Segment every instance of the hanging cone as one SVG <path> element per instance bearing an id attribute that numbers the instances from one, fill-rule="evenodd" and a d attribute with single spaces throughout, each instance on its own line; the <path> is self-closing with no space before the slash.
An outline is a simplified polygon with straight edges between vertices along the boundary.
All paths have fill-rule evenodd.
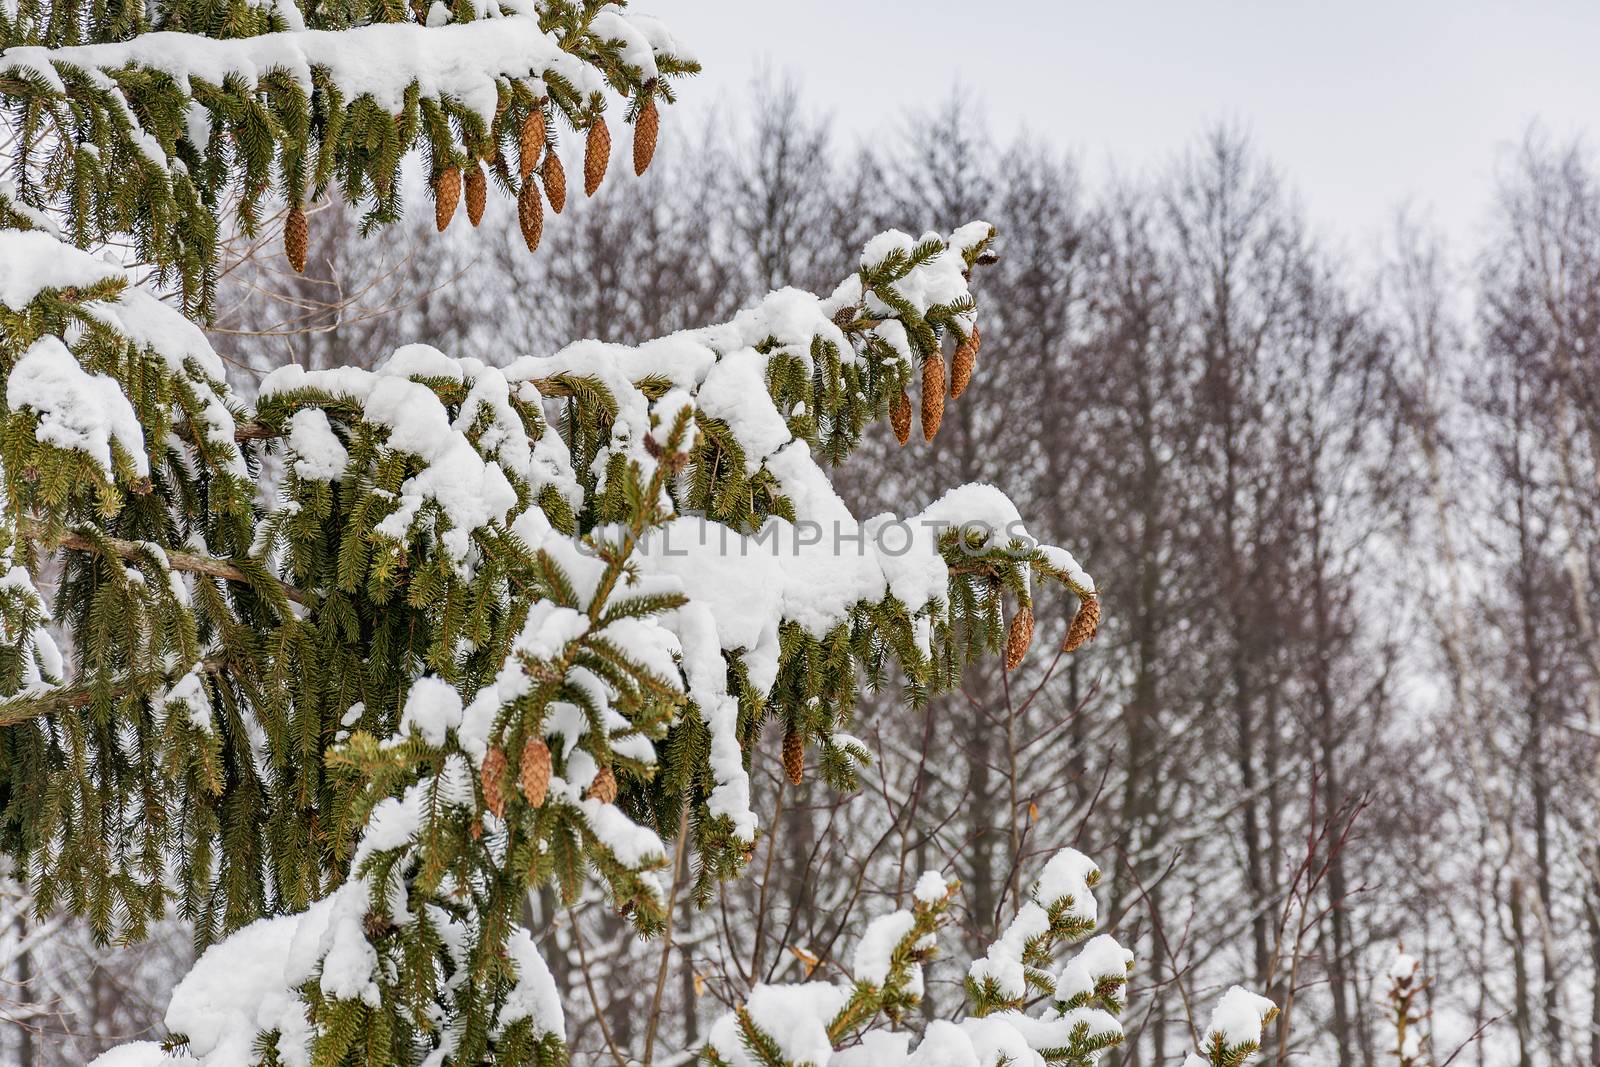
<path id="1" fill-rule="evenodd" d="M 467 172 L 465 186 L 467 210 L 470 224 L 476 228 L 480 223 L 486 206 L 487 188 L 487 180 L 481 164 L 474 163 Z"/>
<path id="2" fill-rule="evenodd" d="M 785 734 L 782 747 L 782 760 L 789 781 L 796 786 L 804 782 L 805 749 L 803 739 L 798 730 L 790 729 Z"/>
<path id="3" fill-rule="evenodd" d="M 1034 615 L 1030 606 L 1022 605 L 1012 619 L 1008 631 L 1004 650 L 1005 666 L 1007 671 L 1015 670 L 1021 663 L 1031 643 L 1034 627 Z"/>
<path id="4" fill-rule="evenodd" d="M 610 804 L 614 802 L 618 793 L 618 786 L 614 773 L 610 767 L 605 767 L 598 771 L 587 792 L 588 796 L 598 800 L 605 804 Z"/>
<path id="5" fill-rule="evenodd" d="M 936 352 L 924 364 L 923 369 L 921 421 L 925 441 L 932 442 L 938 432 L 944 411 L 946 387 L 945 364 L 942 355 Z"/>
<path id="6" fill-rule="evenodd" d="M 291 267 L 298 273 L 303 273 L 307 263 L 308 243 L 309 236 L 307 218 L 302 207 L 297 205 L 290 209 L 284 228 L 284 250 Z"/>
<path id="7" fill-rule="evenodd" d="M 498 818 L 503 816 L 505 808 L 504 779 L 507 768 L 507 760 L 503 751 L 497 747 L 489 750 L 482 763 L 480 777 L 486 808 Z"/>
<path id="8" fill-rule="evenodd" d="M 1062 647 L 1063 652 L 1070 653 L 1075 651 L 1095 637 L 1100 619 L 1100 605 L 1097 595 L 1092 594 L 1082 599 L 1080 606 L 1071 623 Z"/>
<path id="9" fill-rule="evenodd" d="M 592 197 L 599 187 L 608 168 L 611 145 L 611 140 L 608 128 L 603 118 L 596 119 L 589 129 L 588 133 L 584 166 L 585 194 Z"/>
<path id="10" fill-rule="evenodd" d="M 533 173 L 546 141 L 546 123 L 542 107 L 534 107 L 524 119 L 520 130 L 519 147 L 519 177 L 525 181 Z"/>
<path id="11" fill-rule="evenodd" d="M 433 184 L 433 190 L 436 203 L 436 229 L 443 233 L 452 219 L 460 198 L 462 183 L 461 173 L 458 168 L 450 167 L 436 175 Z"/>
<path id="12" fill-rule="evenodd" d="M 530 252 L 536 252 L 541 239 L 544 219 L 543 206 L 538 180 L 530 179 L 524 182 L 518 198 L 518 216 L 520 228 L 526 244 Z"/>
<path id="13" fill-rule="evenodd" d="M 903 387 L 890 407 L 890 421 L 894 434 L 900 445 L 904 446 L 908 442 L 911 432 L 913 416 L 912 405 L 906 391 Z"/>
<path id="14" fill-rule="evenodd" d="M 659 130 L 659 114 L 654 94 L 647 97 L 635 121 L 633 139 L 633 163 L 636 176 L 642 176 L 649 167 L 656 149 Z"/>
<path id="15" fill-rule="evenodd" d="M 951 370 L 950 397 L 957 398 L 965 391 L 972 377 L 980 344 L 978 330 L 975 324 L 971 333 L 959 346 L 954 353 Z"/>
<path id="16" fill-rule="evenodd" d="M 558 215 L 563 211 L 566 200 L 566 176 L 559 154 L 552 149 L 547 149 L 542 170 L 542 176 L 545 192 L 553 211 Z"/>
<path id="17" fill-rule="evenodd" d="M 529 805 L 536 808 L 541 807 L 546 800 L 551 772 L 551 753 L 545 742 L 538 738 L 530 738 L 524 747 L 519 770 L 521 789 Z"/>

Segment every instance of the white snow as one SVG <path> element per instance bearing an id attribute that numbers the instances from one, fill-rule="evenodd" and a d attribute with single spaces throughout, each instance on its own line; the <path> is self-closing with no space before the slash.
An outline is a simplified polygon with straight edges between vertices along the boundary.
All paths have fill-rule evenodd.
<path id="1" fill-rule="evenodd" d="M 665 862 L 666 851 L 658 835 L 652 830 L 634 823 L 617 807 L 594 798 L 585 798 L 579 805 L 591 830 L 602 845 L 606 847 L 620 863 L 632 869 Z"/>
<path id="2" fill-rule="evenodd" d="M 1402 949 L 1397 949 L 1388 971 L 1388 976 L 1397 981 L 1404 981 L 1412 979 L 1417 973 L 1419 966 L 1419 961 L 1414 957 L 1408 954 Z"/>
<path id="3" fill-rule="evenodd" d="M 550 970 L 526 928 L 518 927 L 513 932 L 507 944 L 507 953 L 517 972 L 517 981 L 503 1003 L 499 1018 L 502 1027 L 526 1019 L 532 1020 L 535 1035 L 554 1034 L 565 1039 L 564 1014 L 558 989 Z"/>
<path id="4" fill-rule="evenodd" d="M 54 63 L 105 72 L 131 65 L 168 72 L 186 91 L 193 77 L 217 86 L 233 76 L 254 84 L 271 71 L 283 71 L 308 93 L 313 88 L 312 69 L 325 68 L 348 102 L 367 94 L 390 113 L 401 110 L 408 85 L 416 82 L 426 97 L 453 97 L 489 121 L 495 114 L 498 78 L 541 80 L 547 74 L 560 74 L 584 97 L 606 89 L 603 73 L 562 48 L 555 33 L 542 33 L 532 11 L 441 26 L 383 23 L 336 31 L 289 31 L 236 39 L 217 39 L 170 32 L 147 33 L 125 42 L 60 48 L 16 47 L 0 55 L 0 69 L 34 72 L 61 86 Z M 652 45 L 644 27 L 631 31 L 629 56 L 646 59 L 654 71 L 654 57 L 640 55 Z M 603 23 L 618 31 L 628 26 L 628 17 L 614 11 Z"/>
<path id="5" fill-rule="evenodd" d="M 84 310 L 98 320 L 117 330 L 137 345 L 151 349 L 163 357 L 174 374 L 180 373 L 187 363 L 193 363 L 201 373 L 214 382 L 222 383 L 226 376 L 223 361 L 197 326 L 180 312 L 135 284 L 129 284 L 114 301 L 84 303 Z M 228 426 L 231 441 L 232 423 L 230 414 Z"/>
<path id="6" fill-rule="evenodd" d="M 1019 1027 L 1016 1020 L 1024 1017 L 1014 1013 L 1004 1012 L 985 1017 L 963 1019 L 960 1024 L 963 1033 L 968 1037 L 981 1063 L 986 1066 L 1005 1063 L 1021 1067 L 1045 1067 L 1045 1062 L 1036 1050 L 1035 1046 Z"/>
<path id="7" fill-rule="evenodd" d="M 614 4 L 609 4 L 597 13 L 590 24 L 591 31 L 600 38 L 619 40 L 623 42 L 621 57 L 624 63 L 639 70 L 646 80 L 658 77 L 653 38 L 622 13 L 622 8 Z"/>
<path id="8" fill-rule="evenodd" d="M 138 1041 L 115 1046 L 89 1062 L 88 1067 L 184 1067 L 195 1062 L 192 1058 L 168 1056 L 160 1043 L 151 1041 Z"/>
<path id="9" fill-rule="evenodd" d="M 28 571 L 22 566 L 13 564 L 11 549 L 0 550 L 0 568 L 5 571 L 0 577 L 0 591 L 7 593 L 13 602 L 23 606 L 19 617 L 4 613 L 0 617 L 0 640 L 24 650 L 18 695 L 37 693 L 58 685 L 66 678 L 64 659 L 47 625 L 50 619 L 48 610 Z"/>
<path id="10" fill-rule="evenodd" d="M 43 230 L 0 230 L 0 303 L 19 311 L 45 290 L 74 287 L 83 291 L 106 281 L 119 280 L 127 283 L 115 300 L 83 302 L 84 312 L 120 332 L 140 347 L 148 347 L 164 357 L 175 374 L 181 371 L 186 361 L 193 361 L 202 373 L 219 383 L 225 376 L 223 364 L 199 328 L 184 315 L 137 285 L 126 270 Z M 1 66 L 18 49 L 0 55 Z M 13 198 L 14 209 L 23 206 Z"/>
<path id="11" fill-rule="evenodd" d="M 175 989 L 165 1019 L 168 1030 L 186 1035 L 194 1061 L 206 1067 L 249 1067 L 252 1047 L 260 1031 L 280 1030 L 279 1053 L 288 1067 L 308 1067 L 310 1030 L 296 988 L 313 975 L 318 958 L 314 951 L 326 932 L 336 899 L 328 896 L 300 914 L 260 919 L 207 949 Z M 364 888 L 358 883 L 350 884 L 358 892 Z"/>
<path id="12" fill-rule="evenodd" d="M 1097 865 L 1085 855 L 1075 849 L 1067 848 L 1056 853 L 1047 863 L 1031 891 L 1032 898 L 1047 909 L 1060 906 L 1070 898 L 1067 908 L 1069 914 L 1088 921 L 1097 920 L 1097 903 L 1088 882 L 1099 873 Z"/>
<path id="13" fill-rule="evenodd" d="M 421 734 L 427 744 L 440 748 L 445 744 L 448 731 L 460 727 L 463 715 L 462 699 L 455 687 L 434 676 L 424 676 L 414 682 L 404 705 L 399 732 L 401 736 L 413 729 Z"/>
<path id="14" fill-rule="evenodd" d="M 585 614 L 546 600 L 533 605 L 516 642 L 516 650 L 543 660 L 557 659 L 564 653 L 568 644 L 579 639 L 589 630 L 589 618 Z"/>
<path id="15" fill-rule="evenodd" d="M 822 1066 L 828 1063 L 833 1050 L 826 1031 L 827 1024 L 850 998 L 850 987 L 825 983 L 811 982 L 786 986 L 757 985 L 746 999 L 746 1008 L 754 1024 L 774 1040 L 786 1061 Z M 711 1033 L 711 1042 L 719 1054 L 739 1067 L 753 1063 L 743 1048 L 733 1016 L 729 1014 L 720 1018 Z"/>
<path id="16" fill-rule="evenodd" d="M 401 797 L 388 797 L 377 803 L 369 816 L 353 860 L 353 868 L 359 870 L 367 859 L 376 853 L 399 848 L 407 844 L 418 832 L 426 804 L 425 785 L 419 781 L 408 787 Z"/>
<path id="17" fill-rule="evenodd" d="M 1207 1034 L 1220 1036 L 1225 1046 L 1231 1048 L 1260 1044 L 1263 1029 L 1269 1016 L 1276 1011 L 1276 1006 L 1271 1000 L 1236 985 L 1226 992 L 1211 1016 Z"/>
<path id="18" fill-rule="evenodd" d="M 926 871 L 918 878 L 913 890 L 913 898 L 920 903 L 927 905 L 935 904 L 944 899 L 946 895 L 948 886 L 943 876 L 936 871 Z"/>
<path id="19" fill-rule="evenodd" d="M 137 476 L 148 476 L 149 468 L 141 425 L 121 386 L 110 376 L 88 373 L 57 336 L 47 335 L 34 342 L 13 367 L 7 381 L 7 402 L 11 411 L 34 410 L 40 418 L 34 435 L 42 443 L 87 454 L 111 477 L 113 442 L 127 455 Z"/>
<path id="20" fill-rule="evenodd" d="M 829 1060 L 829 1067 L 892 1067 L 906 1062 L 911 1034 L 904 1031 L 894 1032 L 875 1029 L 864 1034 L 860 1044 L 840 1051 Z"/>
<path id="21" fill-rule="evenodd" d="M 169 689 L 161 700 L 167 703 L 175 703 L 182 706 L 188 719 L 196 728 L 209 734 L 213 730 L 211 705 L 200 669 L 200 665 L 196 664 Z"/>
<path id="22" fill-rule="evenodd" d="M 857 981 L 883 986 L 891 971 L 893 951 L 914 928 L 915 918 L 910 911 L 901 910 L 875 917 L 870 923 L 857 943 L 853 959 L 852 974 Z"/>
<path id="23" fill-rule="evenodd" d="M 929 1023 L 917 1048 L 908 1061 L 914 1067 L 979 1067 L 993 1061 L 980 1060 L 969 1032 L 965 1029 L 947 1020 L 938 1019 Z"/>
<path id="24" fill-rule="evenodd" d="M 43 231 L 0 229 L 0 303 L 15 311 L 21 311 L 45 290 L 73 287 L 83 289 L 104 281 L 127 278 L 123 270 Z"/>
<path id="25" fill-rule="evenodd" d="M 363 920 L 369 907 L 366 882 L 356 878 L 330 896 L 329 920 L 318 945 L 322 963 L 320 986 L 323 993 L 332 998 L 344 1000 L 360 1000 L 374 1008 L 381 1006 L 380 993 L 376 978 L 379 957 L 365 935 Z"/>
<path id="26" fill-rule="evenodd" d="M 954 252 L 964 253 L 990 237 L 994 231 L 994 227 L 986 221 L 974 220 L 959 227 L 952 232 L 949 243 Z"/>
<path id="27" fill-rule="evenodd" d="M 287 440 L 288 449 L 296 457 L 292 466 L 297 476 L 310 481 L 331 481 L 342 475 L 349 461 L 348 452 L 333 431 L 325 412 L 318 408 L 305 408 L 294 413 L 290 420 L 290 428 Z"/>

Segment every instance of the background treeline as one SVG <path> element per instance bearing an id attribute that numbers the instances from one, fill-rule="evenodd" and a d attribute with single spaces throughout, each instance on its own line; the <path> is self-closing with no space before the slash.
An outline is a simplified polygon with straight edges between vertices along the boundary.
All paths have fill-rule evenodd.
<path id="1" fill-rule="evenodd" d="M 1067 619 L 1041 601 L 1041 634 L 1021 671 L 977 670 L 962 690 L 914 713 L 888 689 L 862 709 L 855 731 L 880 757 L 857 796 L 784 781 L 775 735 L 757 765 L 758 810 L 778 812 L 743 881 L 708 911 L 692 906 L 680 871 L 672 939 L 641 944 L 599 904 L 531 909 L 568 1000 L 569 1034 L 580 1063 L 668 1063 L 752 984 L 847 968 L 854 933 L 925 868 L 943 866 L 963 881 L 963 947 L 977 953 L 1007 920 L 1041 853 L 1069 843 L 1097 858 L 1110 876 L 1102 900 L 1121 939 L 1139 952 L 1126 1064 L 1176 1064 L 1219 987 L 1243 981 L 1285 1006 L 1274 1061 L 1368 1067 L 1393 1060 L 1378 1000 L 1398 940 L 1429 973 L 1436 1064 L 1482 1030 L 1455 1062 L 1558 1067 L 1600 1061 L 1600 583 L 1600 166 L 1582 150 L 1530 135 L 1507 159 L 1474 247 L 1450 247 L 1402 218 L 1379 249 L 1334 248 L 1311 233 L 1269 161 L 1232 129 L 1207 132 L 1155 174 L 1086 186 L 1073 162 L 1031 141 L 994 144 L 979 112 L 956 100 L 861 150 L 842 143 L 790 87 L 764 85 L 740 122 L 664 131 L 664 154 L 646 181 L 620 181 L 550 223 L 537 257 L 525 251 L 505 203 L 492 203 L 482 230 L 435 235 L 421 199 L 409 235 L 361 241 L 353 214 L 335 205 L 313 213 L 311 267 L 292 276 L 273 243 L 238 246 L 214 340 L 246 385 L 280 362 L 369 364 L 414 339 L 497 363 L 587 336 L 631 342 L 720 319 L 770 287 L 833 288 L 872 233 L 989 220 L 1001 230 L 1003 259 L 979 278 L 984 343 L 977 376 L 932 446 L 897 447 L 885 431 L 837 474 L 858 515 L 920 509 L 941 487 L 974 480 L 1002 485 L 1041 534 L 1072 549 L 1103 586 L 1107 622 L 1088 653 L 1054 657 Z M 15 1047 L 40 1064 L 80 1063 L 110 1040 L 156 1024 L 184 937 L 126 954 L 97 953 L 69 926 L 40 932 L 13 894 L 4 950 Z M 961 981 L 949 963 L 931 981 Z"/>

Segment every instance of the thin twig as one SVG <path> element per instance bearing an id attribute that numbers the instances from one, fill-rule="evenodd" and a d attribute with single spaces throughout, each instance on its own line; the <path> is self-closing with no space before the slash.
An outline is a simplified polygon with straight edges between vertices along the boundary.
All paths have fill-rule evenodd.
<path id="1" fill-rule="evenodd" d="M 674 946 L 674 920 L 676 912 L 676 900 L 682 881 L 685 847 L 688 831 L 688 805 L 683 805 L 680 811 L 679 832 L 673 862 L 673 877 L 667 901 L 665 927 L 661 936 L 661 949 L 654 992 L 652 999 L 642 1060 L 643 1067 L 649 1067 L 652 1061 L 654 1044 L 661 1012 L 661 1006 L 671 951 Z"/>
<path id="2" fill-rule="evenodd" d="M 596 1020 L 608 1049 L 619 1067 L 628 1067 L 628 1061 L 615 1044 L 594 986 L 577 913 L 569 908 L 574 938 L 579 953 L 580 965 L 585 985 L 594 1010 Z"/>

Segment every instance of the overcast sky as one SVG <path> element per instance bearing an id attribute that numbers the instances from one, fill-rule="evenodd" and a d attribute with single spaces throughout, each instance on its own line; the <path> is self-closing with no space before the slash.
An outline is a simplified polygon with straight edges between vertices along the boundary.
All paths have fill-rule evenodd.
<path id="1" fill-rule="evenodd" d="M 937 104 L 958 84 L 975 97 L 1001 140 L 1023 131 L 1075 151 L 1092 177 L 1111 165 L 1132 173 L 1156 165 L 1219 119 L 1240 124 L 1299 192 L 1313 223 L 1324 233 L 1363 245 L 1377 234 L 1401 203 L 1410 203 L 1455 237 L 1469 240 L 1489 201 L 1497 168 L 1533 119 L 1558 138 L 1582 134 L 1592 148 L 1600 138 L 1600 0 L 1349 0 L 1339 3 L 1275 0 L 775 0 L 636 0 L 635 10 L 659 15 L 693 48 L 707 72 L 686 87 L 682 103 L 694 109 L 697 97 L 735 101 L 762 67 L 798 76 L 810 100 L 833 115 L 850 140 L 896 133 L 909 109 Z"/>

